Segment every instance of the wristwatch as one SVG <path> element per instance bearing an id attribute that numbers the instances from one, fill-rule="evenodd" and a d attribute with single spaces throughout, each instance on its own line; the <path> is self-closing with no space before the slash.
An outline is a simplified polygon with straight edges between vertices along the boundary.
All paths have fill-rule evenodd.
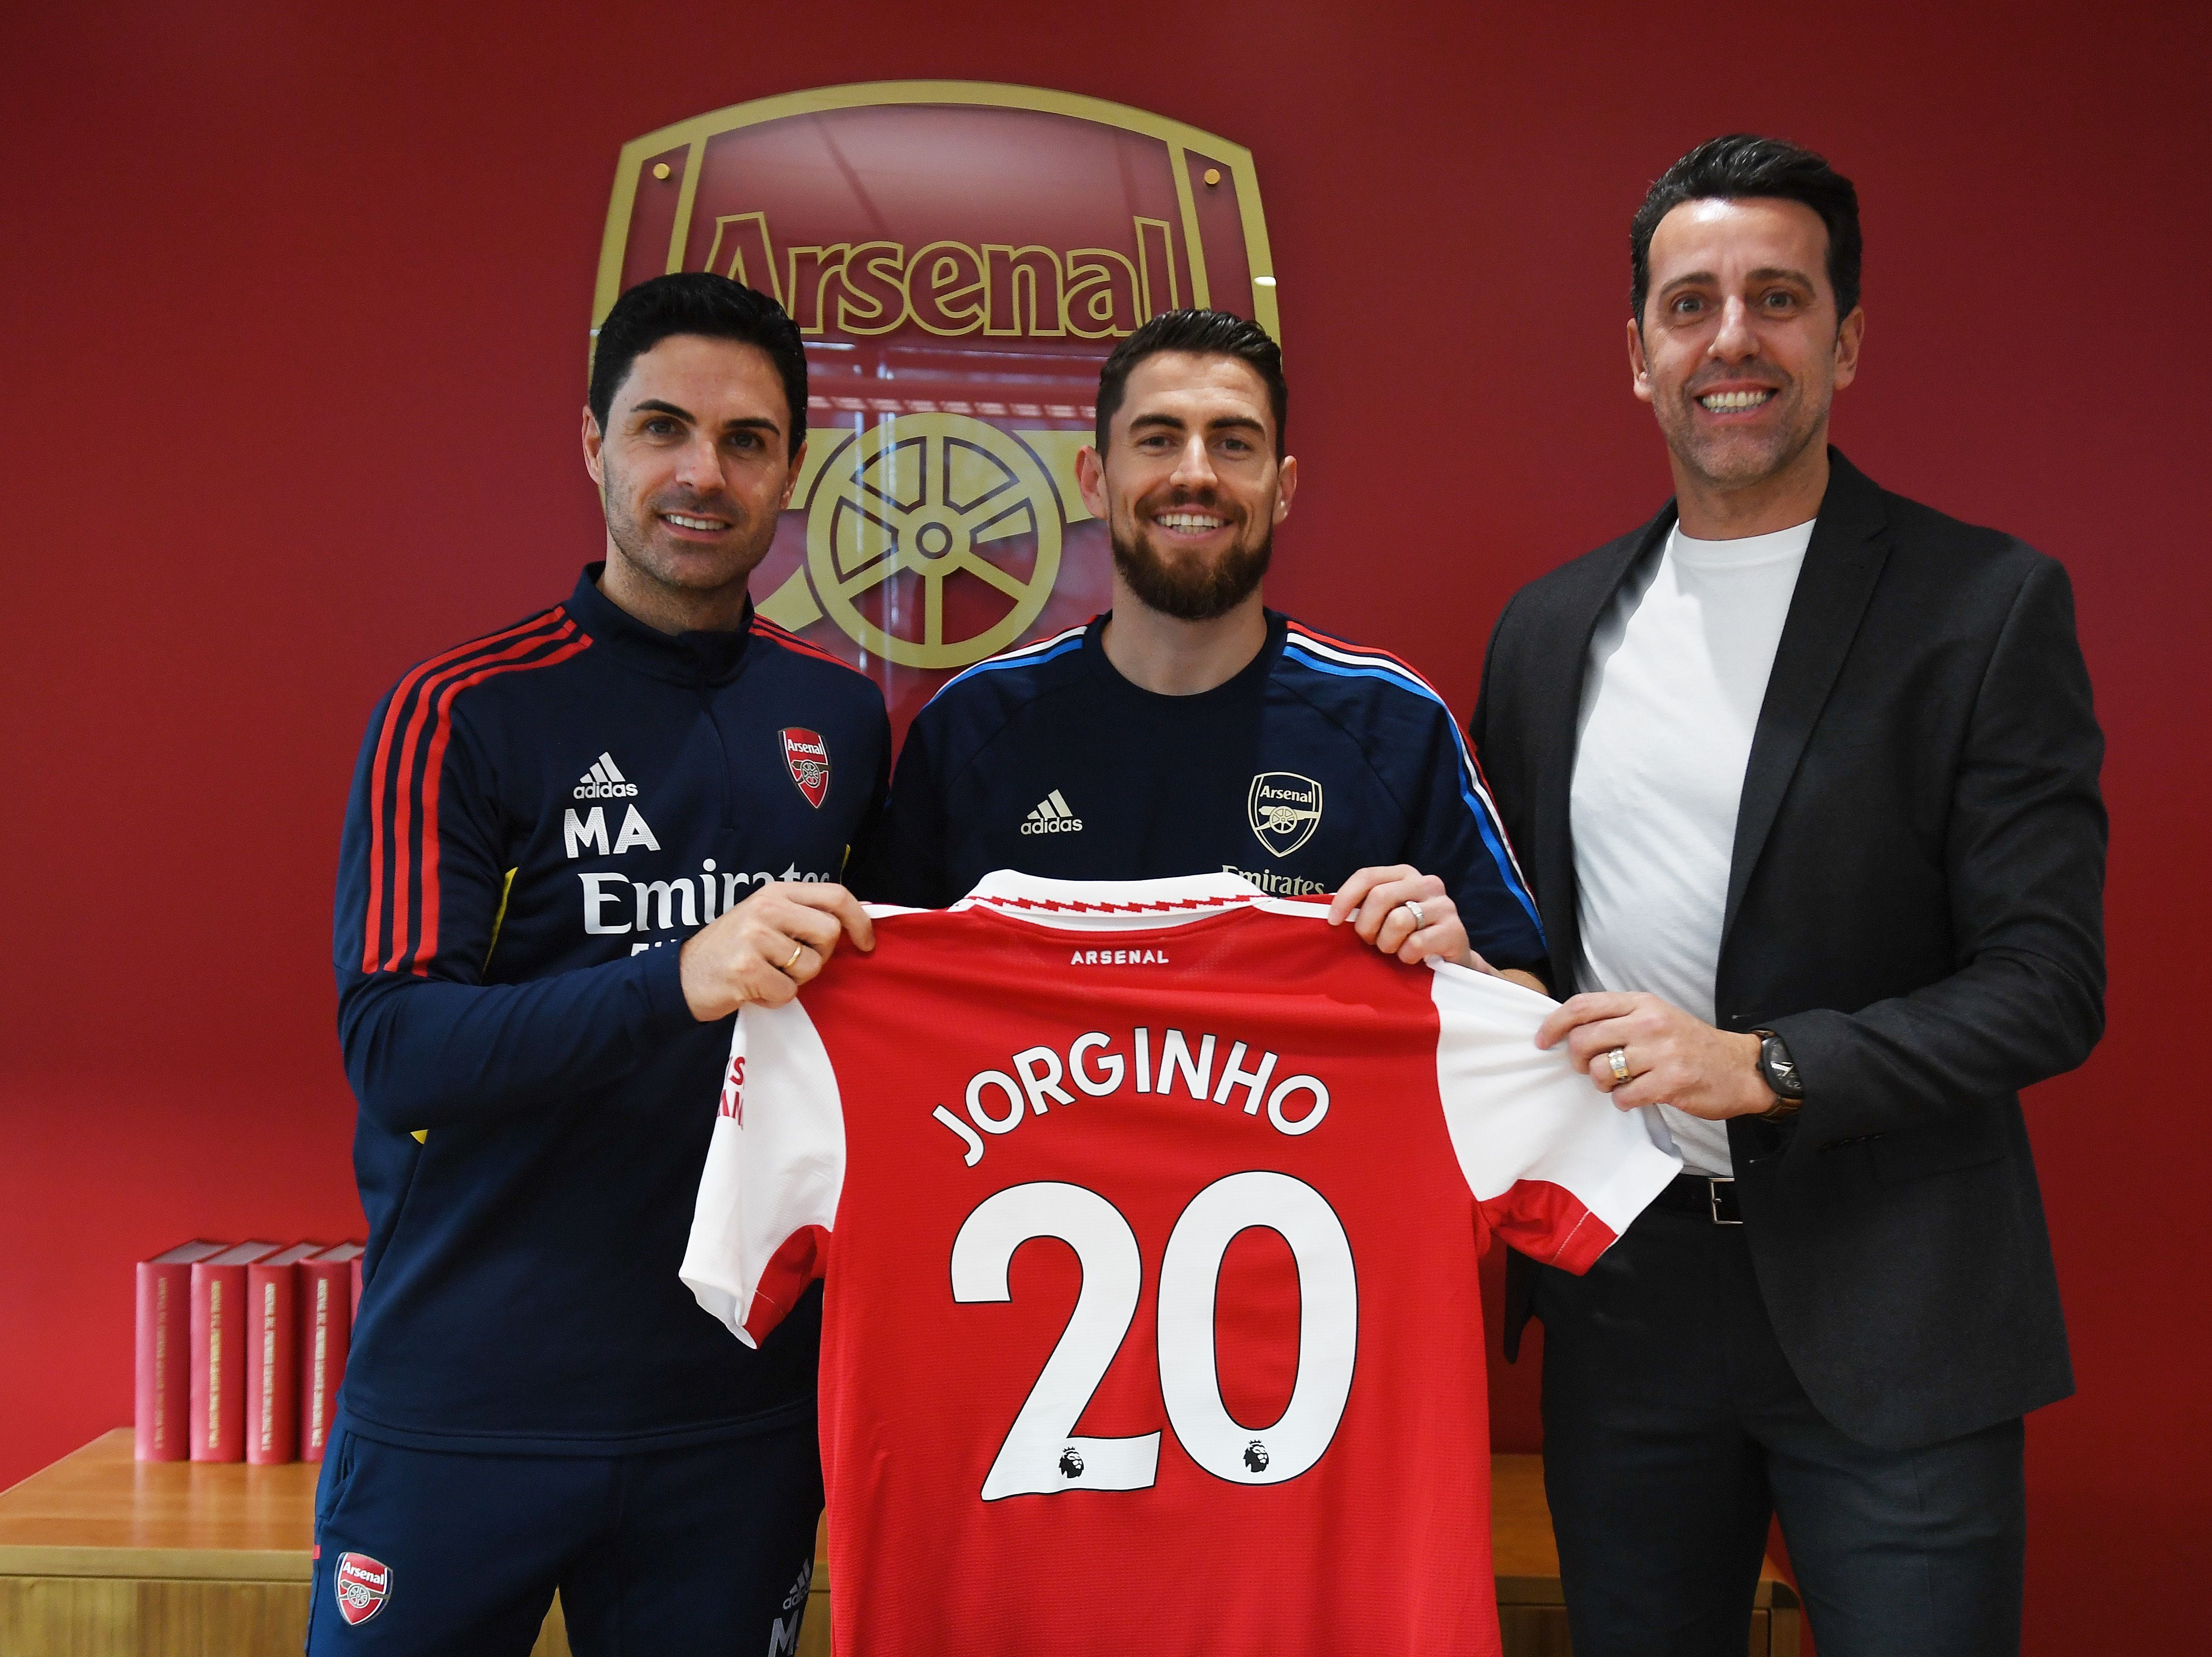
<path id="1" fill-rule="evenodd" d="M 1769 1120 L 1784 1120 L 1802 1109 L 1804 1101 L 1804 1087 L 1796 1067 L 1783 1039 L 1771 1029 L 1752 1031 L 1760 1041 L 1758 1068 L 1767 1086 L 1777 1096 L 1778 1104 L 1760 1114 Z"/>

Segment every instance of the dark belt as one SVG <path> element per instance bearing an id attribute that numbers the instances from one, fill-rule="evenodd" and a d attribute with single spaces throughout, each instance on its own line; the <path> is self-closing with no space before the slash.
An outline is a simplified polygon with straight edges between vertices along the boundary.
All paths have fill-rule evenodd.
<path id="1" fill-rule="evenodd" d="M 1692 1215 L 1718 1225 L 1739 1225 L 1743 1223 L 1732 1178 L 1712 1177 L 1686 1173 L 1677 1175 L 1653 1200 L 1652 1207 Z"/>

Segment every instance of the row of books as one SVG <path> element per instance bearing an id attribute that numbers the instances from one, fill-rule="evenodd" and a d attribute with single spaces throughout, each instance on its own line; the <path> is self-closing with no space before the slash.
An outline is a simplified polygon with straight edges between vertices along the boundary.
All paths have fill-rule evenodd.
<path id="1" fill-rule="evenodd" d="M 323 1459 L 360 1298 L 362 1246 L 194 1241 L 137 1264 L 135 1452 L 137 1460 L 273 1463 Z"/>

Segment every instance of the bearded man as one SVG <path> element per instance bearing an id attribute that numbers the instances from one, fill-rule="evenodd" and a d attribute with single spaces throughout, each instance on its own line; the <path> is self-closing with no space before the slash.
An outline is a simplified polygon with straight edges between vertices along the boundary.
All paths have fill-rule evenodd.
<path id="1" fill-rule="evenodd" d="M 1284 447 L 1288 397 L 1279 346 L 1255 323 L 1219 311 L 1183 310 L 1157 316 L 1121 343 L 1102 367 L 1094 446 L 1080 452 L 1077 474 L 1086 507 L 1110 528 L 1114 608 L 1086 624 L 985 660 L 945 683 L 915 720 L 899 758 L 884 835 L 852 882 L 865 895 L 922 906 L 949 905 L 998 868 L 1073 880 L 1133 879 L 1230 872 L 1279 896 L 1337 893 L 1330 918 L 1410 963 L 1437 956 L 1525 981 L 1545 950 L 1534 907 L 1483 783 L 1448 707 L 1421 677 L 1392 656 L 1316 633 L 1262 606 L 1273 531 L 1291 510 L 1298 469 Z"/>

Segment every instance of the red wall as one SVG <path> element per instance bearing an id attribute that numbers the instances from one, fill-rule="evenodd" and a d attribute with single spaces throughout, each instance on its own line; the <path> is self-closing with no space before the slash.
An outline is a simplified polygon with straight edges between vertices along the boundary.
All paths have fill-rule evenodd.
<path id="1" fill-rule="evenodd" d="M 2209 265 L 2204 8 L 1877 5 L 1808 10 L 1279 5 L 1173 11 L 1102 0 L 1047 23 L 1036 6 L 780 8 L 586 5 L 174 8 L 141 3 L 19 18 L 0 115 L 9 175 L 0 277 L 7 344 L 7 938 L 0 1009 L 0 1484 L 129 1417 L 129 1261 L 187 1235 L 338 1235 L 358 1230 L 327 962 L 331 868 L 348 769 L 373 699 L 412 659 L 559 597 L 599 537 L 574 446 L 585 326 L 612 162 L 622 142 L 674 118 L 793 87 L 906 76 L 1036 82 L 1142 105 L 1246 142 L 1256 154 L 1277 262 L 1306 486 L 1270 592 L 1294 614 L 1408 654 L 1465 709 L 1491 619 L 1515 586 L 1647 515 L 1667 489 L 1661 446 L 1622 367 L 1626 222 L 1644 182 L 1696 140 L 1729 128 L 1774 130 L 1826 149 L 1865 199 L 1869 346 L 1837 437 L 1877 479 L 1965 517 L 2014 528 L 2070 565 L 2112 751 L 2112 1030 L 2096 1059 L 2030 1102 L 2075 1340 L 2081 1394 L 2031 1423 L 2033 1644 L 2046 1653 L 2165 1646 L 2197 1623 L 2175 1596 L 2212 1517 L 2205 1413 L 2208 1157 L 2200 1108 L 2208 521 L 2201 295 Z M 1527 1368 L 1501 1383 L 1502 1441 L 1534 1442 Z"/>

